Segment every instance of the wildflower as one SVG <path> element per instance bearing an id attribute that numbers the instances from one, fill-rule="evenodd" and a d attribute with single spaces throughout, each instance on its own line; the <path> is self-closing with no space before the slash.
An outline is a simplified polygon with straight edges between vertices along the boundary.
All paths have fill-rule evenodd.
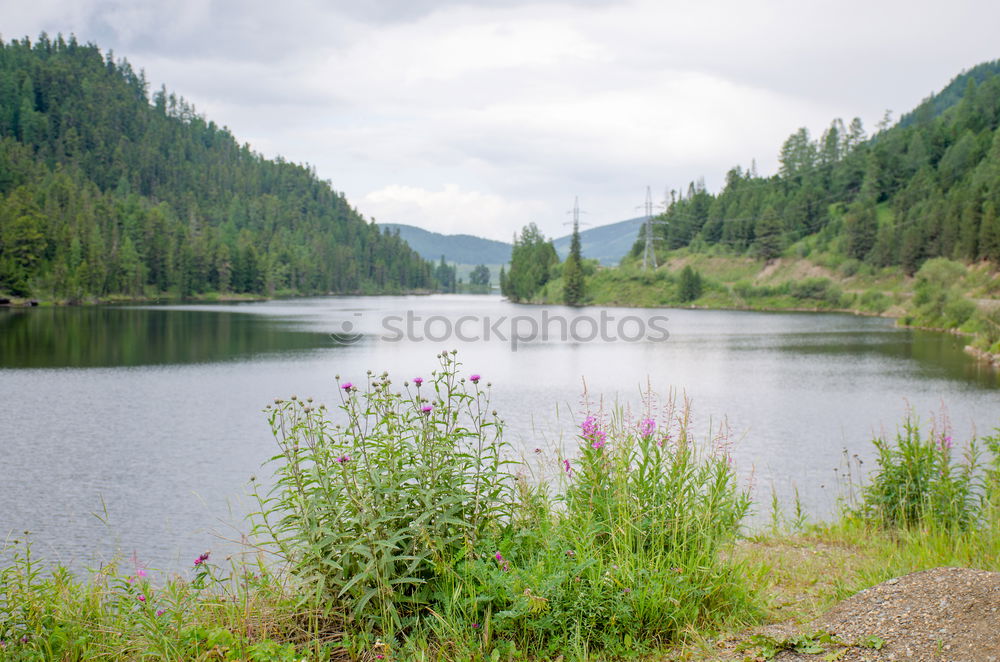
<path id="1" fill-rule="evenodd" d="M 500 552 L 498 550 L 494 556 L 497 561 L 499 562 L 503 562 L 504 558 Z"/>
<path id="2" fill-rule="evenodd" d="M 209 559 L 210 552 L 205 552 L 195 559 L 194 564 L 196 566 L 202 565 L 204 563 Z"/>
<path id="3" fill-rule="evenodd" d="M 351 459 L 349 456 L 345 455 L 338 457 L 335 461 L 341 464 L 344 464 L 350 461 Z"/>
<path id="4" fill-rule="evenodd" d="M 651 418 L 646 418 L 641 421 L 638 427 L 640 436 L 644 438 L 648 438 L 655 432 L 656 426 L 655 420 Z"/>
<path id="5" fill-rule="evenodd" d="M 432 405 L 424 405 L 421 409 L 421 411 L 425 414 L 429 414 L 432 410 L 433 409 Z"/>
<path id="6" fill-rule="evenodd" d="M 475 384 L 478 384 L 481 378 L 482 377 L 478 374 L 474 374 L 470 376 L 470 381 Z"/>
<path id="7" fill-rule="evenodd" d="M 567 458 L 563 460 L 564 468 L 566 473 L 572 473 L 572 470 L 570 462 Z"/>
<path id="8" fill-rule="evenodd" d="M 166 612 L 166 610 L 164 609 L 160 609 L 156 611 L 156 616 L 158 617 L 162 617 Z"/>
<path id="9" fill-rule="evenodd" d="M 144 603 L 146 600 L 146 598 L 144 594 L 139 594 L 137 598 L 138 600 L 139 601 Z"/>
<path id="10" fill-rule="evenodd" d="M 631 592 L 631 589 L 627 587 L 622 591 L 626 594 L 627 594 Z"/>
<path id="11" fill-rule="evenodd" d="M 575 557 L 575 551 L 573 550 L 566 550 L 565 555 L 566 553 L 566 556 L 571 558 Z"/>
<path id="12" fill-rule="evenodd" d="M 341 387 L 345 392 L 349 392 L 353 386 L 354 385 L 350 382 L 345 382 L 345 383 L 341 385 Z"/>
<path id="13" fill-rule="evenodd" d="M 952 436 L 943 436 L 941 440 L 941 447 L 942 451 L 946 451 L 952 448 Z"/>
<path id="14" fill-rule="evenodd" d="M 414 384 L 418 387 L 420 387 L 424 381 L 423 378 L 419 377 L 415 377 L 413 380 Z"/>
<path id="15" fill-rule="evenodd" d="M 540 454 L 542 451 L 542 449 L 537 447 L 534 450 L 534 451 L 536 454 Z"/>
<path id="16" fill-rule="evenodd" d="M 472 626 L 473 629 L 477 629 L 480 627 L 478 623 L 473 623 Z"/>
<path id="17" fill-rule="evenodd" d="M 599 449 L 605 445 L 606 441 L 606 433 L 599 428 L 597 420 L 594 416 L 588 416 L 581 425 L 581 435 L 585 440 L 590 442 L 592 448 Z"/>

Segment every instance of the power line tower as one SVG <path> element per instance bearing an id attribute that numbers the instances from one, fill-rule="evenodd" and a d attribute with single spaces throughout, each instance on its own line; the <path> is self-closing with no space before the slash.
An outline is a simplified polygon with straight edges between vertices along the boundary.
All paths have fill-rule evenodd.
<path id="1" fill-rule="evenodd" d="M 662 224 L 663 221 L 654 222 L 653 217 L 653 203 L 652 199 L 651 188 L 647 185 L 646 198 L 644 209 L 645 218 L 644 225 L 644 239 L 643 270 L 647 269 L 651 266 L 655 270 L 657 266 L 654 244 L 658 239 L 654 236 L 653 229 L 653 224 Z"/>
<path id="2" fill-rule="evenodd" d="M 581 224 L 579 220 L 580 213 L 588 213 L 579 209 L 578 196 L 575 196 L 573 209 L 566 212 L 568 214 L 572 214 L 573 218 L 572 222 L 563 223 L 564 225 L 568 225 L 572 224 L 574 232 L 578 232 L 579 227 Z M 588 223 L 583 223 L 583 225 L 588 225 Z"/>

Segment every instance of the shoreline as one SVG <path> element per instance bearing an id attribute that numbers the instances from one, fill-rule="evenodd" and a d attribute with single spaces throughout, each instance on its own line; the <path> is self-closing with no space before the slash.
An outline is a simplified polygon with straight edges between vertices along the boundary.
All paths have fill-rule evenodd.
<path id="1" fill-rule="evenodd" d="M 900 320 L 907 316 L 906 312 L 895 306 L 889 308 L 882 312 L 871 312 L 858 309 L 810 307 L 802 306 L 789 307 L 771 306 L 678 305 L 662 306 L 643 305 L 639 303 L 626 304 L 616 302 L 597 304 L 584 304 L 576 308 L 595 308 L 600 307 L 619 308 L 666 309 L 721 311 L 737 311 L 775 313 L 825 313 L 848 314 L 861 317 L 877 317 L 896 320 L 895 327 L 941 333 L 971 338 L 975 338 L 974 334 L 955 328 L 945 328 L 906 324 L 900 324 Z M 994 369 L 1000 370 L 1000 353 L 992 353 L 967 343 L 962 349 L 966 354 Z M 551 305 L 564 305 L 546 301 L 533 300 L 513 302 L 518 304 L 538 306 Z"/>

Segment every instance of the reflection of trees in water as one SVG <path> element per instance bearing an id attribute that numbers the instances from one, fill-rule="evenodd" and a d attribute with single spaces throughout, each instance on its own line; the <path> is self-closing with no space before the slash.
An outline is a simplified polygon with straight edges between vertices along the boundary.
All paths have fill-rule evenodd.
<path id="1" fill-rule="evenodd" d="M 17 310 L 0 312 L 0 367 L 86 367 L 211 362 L 241 358 L 257 354 L 333 346 L 328 335 L 320 333 L 292 331 L 275 321 L 244 313 L 97 307 Z"/>

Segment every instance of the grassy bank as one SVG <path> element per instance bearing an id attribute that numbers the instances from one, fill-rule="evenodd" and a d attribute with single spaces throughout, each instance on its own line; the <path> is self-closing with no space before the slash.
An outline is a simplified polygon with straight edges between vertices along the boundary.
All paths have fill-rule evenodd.
<path id="1" fill-rule="evenodd" d="M 719 642 L 740 639 L 755 645 L 744 628 L 775 621 L 801 621 L 856 590 L 903 572 L 944 564 L 1000 568 L 1000 436 L 961 448 L 944 428 L 927 432 L 908 419 L 894 439 L 875 439 L 879 465 L 867 485 L 855 485 L 838 523 L 811 527 L 803 514 L 772 511 L 771 529 L 751 535 L 742 524 L 752 504 L 729 459 L 730 441 L 721 429 L 706 440 L 691 436 L 686 404 L 647 398 L 637 411 L 595 408 L 583 413 L 571 448 L 530 452 L 520 460 L 504 440 L 503 421 L 491 407 L 486 379 L 462 371 L 453 354 L 442 354 L 433 373 L 401 382 L 371 372 L 359 383 L 338 381 L 342 409 L 337 418 L 308 399 L 276 400 L 267 410 L 278 448 L 271 487 L 260 487 L 253 540 L 245 555 L 222 560 L 193 552 L 191 568 L 180 575 L 166 575 L 144 566 L 140 558 L 123 559 L 83 578 L 41 566 L 24 540 L 10 542 L 0 574 L 0 658 L 14 660 L 513 660 L 714 659 Z"/>
<path id="2" fill-rule="evenodd" d="M 587 305 L 651 307 L 679 307 L 773 311 L 831 311 L 898 318 L 901 325 L 961 333 L 970 337 L 970 345 L 982 358 L 1000 361 L 1000 271 L 988 263 L 967 265 L 942 258 L 928 260 L 913 277 L 907 277 L 899 267 L 876 269 L 860 262 L 826 254 L 813 254 L 806 258 L 787 257 L 766 261 L 742 255 L 728 255 L 718 249 L 707 252 L 694 252 L 684 249 L 664 255 L 665 261 L 657 270 L 643 270 L 640 264 L 628 260 L 619 268 L 601 269 L 590 265 L 586 282 Z M 560 303 L 564 285 L 557 271 L 556 277 L 533 299 L 537 303 Z"/>

